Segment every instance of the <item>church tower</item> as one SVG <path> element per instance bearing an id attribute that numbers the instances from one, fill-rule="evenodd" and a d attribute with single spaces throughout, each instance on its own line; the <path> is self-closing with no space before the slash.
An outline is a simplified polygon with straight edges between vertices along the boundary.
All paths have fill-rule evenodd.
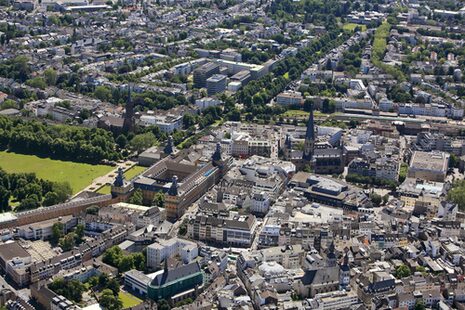
<path id="1" fill-rule="evenodd" d="M 312 159 L 314 151 L 315 135 L 314 117 L 313 110 L 313 104 L 311 104 L 309 118 L 307 123 L 307 127 L 304 146 L 303 156 L 303 160 L 304 160 L 308 161 Z"/>
<path id="2" fill-rule="evenodd" d="M 165 154 L 168 155 L 172 154 L 174 150 L 173 141 L 173 139 L 171 135 L 168 138 L 168 139 L 163 151 L 164 151 Z"/>
<path id="3" fill-rule="evenodd" d="M 334 242 L 332 242 L 329 247 L 327 251 L 327 267 L 335 267 L 337 263 L 337 259 L 335 251 L 335 247 Z"/>
<path id="4" fill-rule="evenodd" d="M 283 153 L 284 157 L 286 160 L 290 160 L 292 156 L 292 142 L 291 138 L 289 134 L 286 134 L 286 136 L 283 149 Z"/>
<path id="5" fill-rule="evenodd" d="M 127 103 L 125 109 L 124 119 L 123 126 L 123 132 L 128 133 L 128 132 L 132 132 L 134 129 L 135 122 L 134 121 L 134 103 L 132 102 L 131 93 L 131 87 L 132 86 L 128 85 L 128 98 Z"/>
<path id="6" fill-rule="evenodd" d="M 347 252 L 344 256 L 342 264 L 340 266 L 340 281 L 339 279 L 340 285 L 340 289 L 346 289 L 350 284 L 350 273 L 349 258 Z"/>

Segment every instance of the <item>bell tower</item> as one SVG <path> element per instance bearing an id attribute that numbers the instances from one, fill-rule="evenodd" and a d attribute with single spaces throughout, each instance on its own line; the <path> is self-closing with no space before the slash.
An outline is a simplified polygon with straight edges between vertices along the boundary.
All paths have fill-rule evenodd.
<path id="1" fill-rule="evenodd" d="M 313 104 L 311 104 L 310 109 L 310 113 L 309 118 L 307 122 L 307 127 L 304 146 L 303 156 L 303 160 L 309 161 L 312 159 L 314 151 L 315 135 L 314 117 L 313 110 Z"/>

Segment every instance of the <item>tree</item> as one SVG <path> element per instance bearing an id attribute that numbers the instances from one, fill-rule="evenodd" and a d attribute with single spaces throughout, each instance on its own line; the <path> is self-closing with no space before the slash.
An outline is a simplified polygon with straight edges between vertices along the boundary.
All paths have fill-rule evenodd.
<path id="1" fill-rule="evenodd" d="M 426 308 L 423 301 L 421 300 L 417 300 L 415 304 L 414 310 L 425 310 Z"/>
<path id="2" fill-rule="evenodd" d="M 134 260 L 132 255 L 128 255 L 120 258 L 118 265 L 118 271 L 121 272 L 125 272 L 130 270 L 134 268 Z"/>
<path id="3" fill-rule="evenodd" d="M 82 243 L 84 238 L 85 232 L 84 233 L 85 228 L 84 225 L 80 224 L 78 224 L 75 229 L 75 231 L 76 243 L 78 244 Z"/>
<path id="4" fill-rule="evenodd" d="M 58 183 L 54 183 L 52 187 L 53 193 L 54 191 L 57 195 L 57 199 L 59 203 L 64 202 L 70 197 L 72 193 L 72 189 L 69 183 L 70 182 L 62 182 Z"/>
<path id="5" fill-rule="evenodd" d="M 162 208 L 164 207 L 165 199 L 165 194 L 161 192 L 157 192 L 154 197 L 153 201 L 153 205 L 158 206 L 156 207 Z"/>
<path id="6" fill-rule="evenodd" d="M 39 203 L 38 197 L 36 195 L 32 195 L 22 200 L 20 204 L 16 209 L 17 211 L 21 211 L 30 210 L 38 208 L 40 204 Z"/>
<path id="7" fill-rule="evenodd" d="M 452 189 L 450 190 L 449 191 L 447 196 L 448 200 L 458 205 L 458 206 L 461 211 L 465 210 L 465 181 L 461 180 L 454 183 Z"/>
<path id="8" fill-rule="evenodd" d="M 395 272 L 395 276 L 400 279 L 403 278 L 407 277 L 411 275 L 411 272 L 407 265 L 402 264 L 397 267 L 396 266 Z"/>
<path id="9" fill-rule="evenodd" d="M 7 99 L 2 103 L 0 105 L 0 110 L 3 110 L 13 108 L 17 109 L 18 107 L 18 106 L 17 102 L 11 99 Z"/>
<path id="10" fill-rule="evenodd" d="M 45 80 L 48 85 L 55 85 L 57 80 L 57 72 L 52 68 L 47 68 L 44 72 L 44 76 Z"/>
<path id="11" fill-rule="evenodd" d="M 449 167 L 452 168 L 458 168 L 459 166 L 460 161 L 458 157 L 454 154 L 450 154 Z"/>
<path id="12" fill-rule="evenodd" d="M 12 193 L 3 186 L 0 186 L 0 211 L 5 211 L 9 210 L 9 201 L 11 194 Z"/>
<path id="13" fill-rule="evenodd" d="M 383 204 L 386 204 L 389 200 L 389 194 L 385 194 L 382 198 Z"/>
<path id="14" fill-rule="evenodd" d="M 88 207 L 86 210 L 86 214 L 94 215 L 98 215 L 99 208 L 97 207 L 99 206 L 91 206 L 92 207 Z"/>
<path id="15" fill-rule="evenodd" d="M 138 152 L 139 153 L 148 148 L 156 144 L 157 140 L 155 136 L 152 132 L 147 132 L 147 133 L 136 135 L 129 143 L 130 148 Z"/>
<path id="16" fill-rule="evenodd" d="M 146 258 L 144 254 L 139 252 L 135 253 L 132 254 L 132 255 L 134 263 L 134 268 L 141 271 L 145 270 L 146 264 Z"/>
<path id="17" fill-rule="evenodd" d="M 53 282 L 49 284 L 49 288 L 56 293 L 63 296 L 72 301 L 79 303 L 82 299 L 82 294 L 86 289 L 84 284 L 77 280 L 65 280 L 62 278 L 56 278 Z"/>
<path id="18" fill-rule="evenodd" d="M 52 234 L 51 239 L 52 243 L 57 244 L 59 240 L 63 235 L 64 231 L 64 227 L 63 223 L 59 222 L 55 223 L 54 223 L 52 227 Z"/>
<path id="19" fill-rule="evenodd" d="M 74 232 L 73 232 L 66 234 L 64 237 L 59 239 L 59 244 L 63 251 L 70 251 L 75 245 L 76 236 Z"/>
<path id="20" fill-rule="evenodd" d="M 30 79 L 26 81 L 26 84 L 34 88 L 45 89 L 47 86 L 47 84 L 43 78 L 39 77 L 35 77 L 35 78 Z"/>
<path id="21" fill-rule="evenodd" d="M 128 143 L 128 141 L 125 135 L 122 134 L 120 135 L 116 138 L 116 143 L 121 149 L 125 148 Z"/>
<path id="22" fill-rule="evenodd" d="M 183 125 L 186 130 L 188 128 L 195 124 L 195 117 L 191 114 L 188 113 L 183 116 Z"/>
<path id="23" fill-rule="evenodd" d="M 90 110 L 86 109 L 82 109 L 79 113 L 79 117 L 83 120 L 85 120 L 91 117 L 92 113 Z"/>
<path id="24" fill-rule="evenodd" d="M 138 190 L 135 190 L 131 197 L 130 197 L 128 202 L 132 204 L 143 205 L 143 198 L 142 191 L 140 189 L 136 189 Z"/>
<path id="25" fill-rule="evenodd" d="M 101 295 L 99 299 L 99 303 L 104 309 L 109 310 L 118 310 L 122 309 L 123 306 L 121 300 L 119 300 L 118 296 L 115 296 L 112 291 L 112 290 L 108 289 L 104 289 L 106 290 L 103 290 Z"/>
<path id="26" fill-rule="evenodd" d="M 377 207 L 379 207 L 382 201 L 382 197 L 379 194 L 373 193 L 370 196 L 370 198 L 373 204 Z"/>
<path id="27" fill-rule="evenodd" d="M 111 90 L 108 87 L 104 86 L 97 86 L 94 91 L 94 96 L 100 100 L 103 101 L 110 101 L 112 94 Z"/>
<path id="28" fill-rule="evenodd" d="M 113 246 L 105 251 L 102 258 L 102 261 L 107 264 L 117 267 L 119 265 L 119 261 L 120 261 L 123 255 L 122 250 L 117 246 Z"/>
<path id="29" fill-rule="evenodd" d="M 106 287 L 107 288 L 111 290 L 115 296 L 117 296 L 120 290 L 120 285 L 117 279 L 116 278 L 112 278 L 107 282 Z"/>
<path id="30" fill-rule="evenodd" d="M 47 192 L 44 197 L 43 204 L 45 206 L 49 206 L 54 205 L 59 203 L 59 198 L 57 193 L 55 192 Z"/>

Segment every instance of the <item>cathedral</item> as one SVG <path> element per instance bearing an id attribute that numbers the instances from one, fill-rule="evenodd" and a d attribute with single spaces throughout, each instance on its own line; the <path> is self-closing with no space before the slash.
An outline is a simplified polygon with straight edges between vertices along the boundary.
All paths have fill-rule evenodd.
<path id="1" fill-rule="evenodd" d="M 289 133 L 287 134 L 282 148 L 282 152 L 284 159 L 293 162 L 299 170 L 310 168 L 312 172 L 323 174 L 338 174 L 343 172 L 344 166 L 344 158 L 343 149 L 339 144 L 339 140 L 342 135 L 342 129 L 330 127 L 320 126 L 316 127 L 314 123 L 314 114 L 313 105 L 311 107 L 305 133 L 303 140 L 303 150 L 297 150 L 294 146 L 295 142 L 299 142 L 299 138 L 292 137 Z M 330 135 L 329 140 L 334 140 L 337 142 L 331 141 L 326 141 Z M 297 127 L 294 134 L 300 130 Z M 333 139 L 337 137 L 339 139 Z"/>

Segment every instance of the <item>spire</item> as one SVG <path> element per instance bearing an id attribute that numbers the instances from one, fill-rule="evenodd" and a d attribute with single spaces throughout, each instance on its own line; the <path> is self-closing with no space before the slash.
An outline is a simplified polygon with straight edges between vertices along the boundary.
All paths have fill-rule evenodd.
<path id="1" fill-rule="evenodd" d="M 134 105 L 132 101 L 131 94 L 131 87 L 132 86 L 128 85 L 128 99 L 125 108 L 125 113 L 124 118 L 123 129 L 125 132 L 129 132 L 133 130 L 134 128 Z"/>
<path id="2" fill-rule="evenodd" d="M 217 145 L 216 143 L 216 147 L 215 151 L 212 156 L 212 160 L 215 161 L 220 161 L 222 157 L 221 154 L 221 145 L 218 141 Z"/>
<path id="3" fill-rule="evenodd" d="M 177 196 L 178 192 L 178 178 L 175 174 L 175 176 L 173 176 L 171 187 L 169 188 L 168 193 L 171 196 Z"/>
<path id="4" fill-rule="evenodd" d="M 307 122 L 307 128 L 306 132 L 304 148 L 303 155 L 303 159 L 307 161 L 312 159 L 314 150 L 315 134 L 314 118 L 313 109 L 313 104 L 311 104 L 310 107 L 310 111 L 309 118 Z"/>
<path id="5" fill-rule="evenodd" d="M 124 185 L 124 177 L 123 170 L 120 166 L 118 169 L 118 172 L 114 182 L 114 186 L 119 187 L 125 186 Z"/>
<path id="6" fill-rule="evenodd" d="M 292 147 L 292 142 L 289 134 L 286 134 L 286 138 L 285 143 L 286 148 L 291 149 Z"/>
<path id="7" fill-rule="evenodd" d="M 167 155 L 172 154 L 173 152 L 173 139 L 171 135 L 168 138 L 167 143 L 164 149 L 164 153 Z"/>
<path id="8" fill-rule="evenodd" d="M 328 267 L 334 267 L 336 264 L 337 256 L 336 258 L 334 242 L 332 242 L 328 249 L 327 258 L 328 263 Z"/>
<path id="9" fill-rule="evenodd" d="M 311 104 L 310 107 L 310 111 L 309 118 L 307 122 L 306 139 L 314 139 L 315 134 L 314 121 L 313 104 Z"/>

